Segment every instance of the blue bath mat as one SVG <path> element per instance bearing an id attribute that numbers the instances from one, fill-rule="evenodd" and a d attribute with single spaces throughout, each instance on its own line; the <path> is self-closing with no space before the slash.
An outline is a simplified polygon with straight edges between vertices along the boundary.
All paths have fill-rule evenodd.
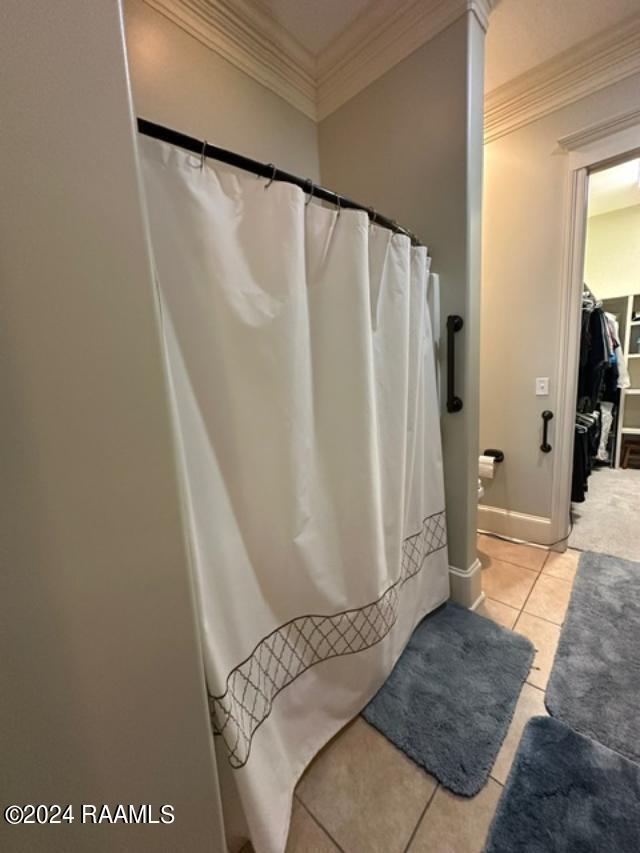
<path id="1" fill-rule="evenodd" d="M 550 713 L 576 730 L 625 755 L 635 761 L 640 762 L 640 618 L 640 563 L 594 553 L 584 553 L 581 558 L 547 690 L 545 702 Z"/>
<path id="2" fill-rule="evenodd" d="M 637 853 L 640 849 L 640 767 L 617 753 L 576 732 L 557 720 L 547 717 L 535 717 L 527 724 L 497 809 L 485 848 L 485 853 L 602 853 Z"/>
<path id="3" fill-rule="evenodd" d="M 419 624 L 388 679 L 363 712 L 364 718 L 410 758 L 434 776 L 446 787 L 458 794 L 469 796 L 476 794 L 484 785 L 506 734 L 523 683 L 528 673 L 534 651 L 529 639 L 499 626 L 492 621 L 449 602 Z"/>

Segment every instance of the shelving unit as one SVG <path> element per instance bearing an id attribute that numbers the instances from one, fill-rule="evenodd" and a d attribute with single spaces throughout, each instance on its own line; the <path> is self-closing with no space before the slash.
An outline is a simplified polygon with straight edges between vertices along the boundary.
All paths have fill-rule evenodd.
<path id="1" fill-rule="evenodd" d="M 640 293 L 622 298 L 627 302 L 618 316 L 623 351 L 629 373 L 631 384 L 630 388 L 621 390 L 617 426 L 618 435 L 616 436 L 615 467 L 619 467 L 624 436 L 640 436 L 640 319 L 632 319 L 640 315 Z"/>

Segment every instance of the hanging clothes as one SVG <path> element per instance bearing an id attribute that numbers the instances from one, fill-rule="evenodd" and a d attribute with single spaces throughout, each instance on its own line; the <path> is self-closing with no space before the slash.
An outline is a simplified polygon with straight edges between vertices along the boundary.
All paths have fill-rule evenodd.
<path id="1" fill-rule="evenodd" d="M 611 402 L 603 401 L 600 403 L 601 425 L 600 436 L 598 444 L 598 449 L 596 453 L 596 460 L 607 463 L 610 459 L 608 448 L 610 434 L 613 423 L 613 412 L 614 404 Z"/>
<path id="2" fill-rule="evenodd" d="M 618 389 L 625 389 L 631 386 L 630 378 L 626 360 L 622 348 L 617 317 L 613 314 L 607 312 L 605 316 L 609 325 L 613 342 L 613 348 L 617 373 L 617 382 L 616 384 Z"/>
<path id="3" fill-rule="evenodd" d="M 578 400 L 577 407 L 579 412 L 593 412 L 599 400 L 606 369 L 610 363 L 610 352 L 608 344 L 608 331 L 601 303 L 593 303 L 588 300 L 583 304 L 581 334 L 580 363 L 578 386 Z"/>
<path id="4" fill-rule="evenodd" d="M 609 460 L 607 447 L 612 420 L 611 412 L 606 410 L 603 417 L 601 410 L 601 401 L 610 393 L 617 393 L 618 370 L 615 353 L 616 339 L 613 326 L 602 309 L 602 305 L 585 286 L 582 307 L 580 352 L 572 482 L 572 502 L 584 502 L 588 488 L 588 479 L 592 471 L 594 459 L 604 462 Z"/>
<path id="5" fill-rule="evenodd" d="M 599 463 L 612 463 L 615 449 L 617 416 L 619 411 L 620 389 L 629 387 L 630 380 L 620 341 L 619 327 L 616 316 L 604 311 L 602 305 L 586 287 L 583 295 L 577 408 L 576 437 L 574 447 L 574 475 L 572 487 L 574 501 L 583 501 L 587 490 L 587 481 L 594 459 Z M 592 414 L 596 416 L 596 422 L 587 422 L 579 416 Z"/>
<path id="6" fill-rule="evenodd" d="M 294 788 L 306 765 L 323 745 L 363 708 L 385 681 L 419 620 L 449 597 L 444 491 L 434 350 L 427 298 L 429 260 L 425 248 L 413 248 L 407 237 L 370 224 L 364 211 L 330 210 L 307 200 L 300 188 L 276 181 L 271 185 L 249 173 L 201 158 L 146 136 L 139 140 L 196 584 L 203 652 L 221 780 L 228 845 L 235 846 L 249 834 L 257 853 L 284 853 Z"/>
<path id="7" fill-rule="evenodd" d="M 576 418 L 575 431 L 571 502 L 584 502 L 588 489 L 588 479 L 593 469 L 593 459 L 597 452 L 600 435 L 600 420 L 599 411 L 591 414 L 578 414 Z"/>

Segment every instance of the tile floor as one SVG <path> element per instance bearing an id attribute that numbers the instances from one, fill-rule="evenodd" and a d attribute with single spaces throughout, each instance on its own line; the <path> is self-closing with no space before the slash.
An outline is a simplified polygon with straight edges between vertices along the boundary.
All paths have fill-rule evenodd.
<path id="1" fill-rule="evenodd" d="M 502 625 L 528 636 L 538 650 L 516 706 L 514 717 L 485 788 L 471 800 L 451 794 L 360 718 L 352 722 L 324 749 L 307 770 L 297 788 L 287 853 L 430 853 L 480 853 L 524 726 L 531 716 L 545 714 L 544 695 L 578 563 L 579 552 L 570 550 L 562 554 L 479 536 L 479 555 L 483 565 L 483 585 L 487 598 L 478 611 Z M 251 853 L 248 844 L 241 853 Z"/>

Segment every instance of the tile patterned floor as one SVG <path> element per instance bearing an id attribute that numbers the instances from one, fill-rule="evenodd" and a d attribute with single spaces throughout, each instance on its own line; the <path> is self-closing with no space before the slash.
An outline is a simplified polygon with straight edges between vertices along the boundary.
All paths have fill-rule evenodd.
<path id="1" fill-rule="evenodd" d="M 477 796 L 469 799 L 451 794 L 360 718 L 345 728 L 311 764 L 297 788 L 287 853 L 480 853 L 525 724 L 531 716 L 544 714 L 544 691 L 549 677 L 580 554 L 570 550 L 562 554 L 479 536 L 478 548 L 483 567 L 483 587 L 487 597 L 477 612 L 532 639 L 537 653 L 520 697 L 508 732 L 486 786 Z M 252 853 L 249 844 L 241 853 Z"/>

